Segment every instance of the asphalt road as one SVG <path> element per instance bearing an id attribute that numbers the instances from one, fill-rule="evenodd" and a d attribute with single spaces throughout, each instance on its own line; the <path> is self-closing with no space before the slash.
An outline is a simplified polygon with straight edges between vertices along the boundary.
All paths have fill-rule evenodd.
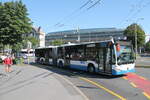
<path id="1" fill-rule="evenodd" d="M 75 86 L 79 88 L 90 100 L 126 100 L 148 100 L 150 99 L 149 96 L 142 94 L 145 92 L 142 89 L 135 86 L 136 82 L 135 85 L 130 78 L 134 80 L 134 77 L 129 77 L 132 75 L 126 76 L 120 76 L 114 77 L 103 75 L 95 74 L 91 74 L 81 71 L 72 70 L 68 69 L 62 69 L 54 67 L 46 66 L 46 69 L 52 71 L 61 75 L 72 82 Z M 150 73 L 150 69 L 146 69 L 146 70 L 141 68 L 137 68 L 136 76 L 140 76 L 140 75 L 144 77 L 147 79 L 149 78 Z M 150 89 L 150 82 L 148 86 Z M 136 80 L 139 81 L 139 80 L 140 79 Z M 147 75 L 148 73 L 149 75 Z M 127 79 L 128 78 L 130 79 Z"/>
<path id="2" fill-rule="evenodd" d="M 17 65 L 19 66 L 14 65 L 12 66 L 13 70 L 13 72 L 9 73 L 4 72 L 4 66 L 2 65 L 0 65 L 0 100 L 88 100 L 85 95 L 83 95 L 81 91 L 76 87 L 72 84 L 67 81 L 60 75 L 49 70 L 47 70 L 43 68 L 36 67 L 29 65 Z"/>
<path id="3" fill-rule="evenodd" d="M 97 74 L 90 74 L 86 72 L 69 69 L 65 69 L 44 65 L 42 65 L 35 64 L 31 66 L 25 65 L 28 67 L 18 67 L 15 71 L 10 74 L 11 76 L 3 78 L 1 76 L 3 75 L 0 75 L 0 100 L 52 100 L 58 100 L 63 99 L 68 96 L 66 95 L 70 94 L 72 98 L 67 100 L 80 100 L 74 97 L 76 97 L 76 96 L 81 99 L 82 92 L 84 96 L 90 100 L 149 100 L 150 98 L 150 86 L 149 75 L 150 77 L 150 68 L 136 68 L 136 71 L 137 70 L 135 74 L 130 74 L 122 76 L 109 76 Z M 75 91 L 72 87 L 76 86 L 81 92 L 81 94 Z M 69 84 L 64 81 L 65 80 L 69 80 Z M 12 96 L 8 97 L 7 98 L 7 93 Z M 25 96 L 28 95 L 33 98 L 32 99 L 28 97 Z M 52 99 L 51 95 L 55 95 Z M 23 92 L 24 88 L 26 92 Z M 20 98 L 22 97 L 26 98 L 24 99 Z M 60 93 L 64 93 L 65 94 L 60 94 Z M 70 92 L 66 92 L 66 90 L 68 91 Z M 15 98 L 18 97 L 18 99 Z M 74 85 L 69 85 L 72 84 Z"/>
<path id="4" fill-rule="evenodd" d="M 69 80 L 77 87 L 91 100 L 118 100 L 122 99 L 133 100 L 149 100 L 150 98 L 150 68 L 136 68 L 136 74 L 134 75 L 130 74 L 132 75 L 114 77 L 106 76 L 105 75 L 93 74 L 92 75 L 88 73 L 81 71 L 72 70 L 68 69 L 62 69 L 54 67 L 46 66 L 45 66 L 47 70 L 49 70 L 59 74 L 65 78 Z M 143 66 L 150 66 L 150 57 L 148 56 L 139 56 L 136 61 L 136 66 L 142 67 Z M 40 66 L 39 65 L 36 65 L 36 66 Z M 44 65 L 40 65 L 41 66 L 43 66 Z M 142 80 L 143 79 L 145 80 Z"/>
<path id="5" fill-rule="evenodd" d="M 141 67 L 145 67 L 143 66 L 147 67 L 150 67 L 150 56 L 138 56 L 136 60 L 136 66 Z"/>

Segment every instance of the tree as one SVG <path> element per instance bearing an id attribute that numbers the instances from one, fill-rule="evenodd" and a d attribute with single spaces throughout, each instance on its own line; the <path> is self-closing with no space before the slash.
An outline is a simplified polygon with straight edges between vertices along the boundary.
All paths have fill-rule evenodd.
<path id="1" fill-rule="evenodd" d="M 2 44 L 2 40 L 3 34 L 0 33 L 0 49 L 1 49 L 3 45 Z M 2 5 L 1 1 L 0 3 L 0 15 L 1 15 L 3 6 Z M 0 23 L 1 25 L 1 21 L 0 19 Z M 0 17 L 1 17 L 2 16 L 0 16 Z M 1 27 L 0 26 L 0 28 L 1 28 Z"/>
<path id="2" fill-rule="evenodd" d="M 148 41 L 145 45 L 145 51 L 150 52 L 150 41 Z"/>
<path id="3" fill-rule="evenodd" d="M 145 33 L 141 27 L 135 23 L 132 24 L 125 29 L 124 34 L 126 37 L 127 35 L 127 40 L 131 40 L 135 48 L 135 33 L 137 33 L 137 47 L 141 47 L 144 46 L 145 42 Z"/>
<path id="4" fill-rule="evenodd" d="M 36 48 L 38 46 L 39 42 L 40 41 L 33 37 L 29 37 L 26 39 L 32 43 L 32 48 Z"/>
<path id="5" fill-rule="evenodd" d="M 60 40 L 56 40 L 52 42 L 52 45 L 57 46 L 63 44 L 64 44 L 64 42 Z"/>
<path id="6" fill-rule="evenodd" d="M 23 47 L 22 43 L 18 43 L 13 46 L 12 47 L 13 52 L 12 50 L 13 54 L 15 52 L 16 53 L 20 51 Z"/>
<path id="7" fill-rule="evenodd" d="M 13 1 L 9 2 L 6 2 L 2 4 L 1 2 L 0 7 L 0 43 L 2 43 L 4 45 L 9 45 L 14 46 L 19 43 L 22 42 L 23 39 L 22 34 L 29 33 L 30 33 L 31 29 L 32 29 L 31 24 L 32 26 L 31 20 L 27 17 L 28 15 L 26 7 L 22 2 L 22 1 Z"/>

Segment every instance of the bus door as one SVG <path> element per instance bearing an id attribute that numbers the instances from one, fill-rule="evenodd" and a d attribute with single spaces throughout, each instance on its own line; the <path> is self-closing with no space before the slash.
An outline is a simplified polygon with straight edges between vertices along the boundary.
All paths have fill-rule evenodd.
<path id="1" fill-rule="evenodd" d="M 65 60 L 64 65 L 68 67 L 70 66 L 70 62 L 71 56 L 70 58 L 71 54 L 70 55 L 71 51 L 70 47 L 66 47 L 65 50 L 65 57 L 64 62 Z"/>
<path id="2" fill-rule="evenodd" d="M 104 52 L 103 48 L 99 48 L 98 51 L 97 55 L 98 53 L 98 61 L 97 59 L 98 64 L 98 68 L 100 72 L 104 72 Z"/>
<path id="3" fill-rule="evenodd" d="M 104 48 L 103 51 L 104 55 L 103 53 L 104 59 L 104 72 L 109 73 L 111 73 L 112 70 L 110 60 L 111 62 L 111 49 L 109 48 Z"/>
<path id="4" fill-rule="evenodd" d="M 98 62 L 98 68 L 100 72 L 109 73 L 111 73 L 111 69 L 110 60 L 111 60 L 110 53 L 110 49 L 105 47 L 103 48 L 99 48 L 98 51 L 98 59 L 99 57 Z"/>

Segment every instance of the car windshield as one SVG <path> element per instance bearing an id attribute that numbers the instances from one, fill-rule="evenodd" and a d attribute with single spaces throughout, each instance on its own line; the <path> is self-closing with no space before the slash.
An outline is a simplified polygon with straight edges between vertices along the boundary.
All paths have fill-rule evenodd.
<path id="1" fill-rule="evenodd" d="M 132 49 L 132 47 L 130 46 L 125 46 L 121 45 L 120 48 L 119 52 L 118 50 L 117 53 L 117 58 L 118 64 L 122 64 L 133 63 L 134 61 L 134 55 Z"/>

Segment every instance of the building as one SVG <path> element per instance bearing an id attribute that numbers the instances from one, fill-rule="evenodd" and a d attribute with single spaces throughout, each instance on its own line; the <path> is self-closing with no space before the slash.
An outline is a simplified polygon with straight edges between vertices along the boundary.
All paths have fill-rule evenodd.
<path id="1" fill-rule="evenodd" d="M 46 34 L 45 39 L 45 44 L 46 46 L 51 45 L 53 44 L 51 43 L 55 40 L 59 40 L 65 42 L 65 43 L 70 42 L 80 42 L 95 41 L 101 40 L 105 38 L 110 37 L 110 36 L 116 38 L 122 38 L 120 39 L 124 38 L 123 31 L 124 31 L 123 29 L 109 28 L 93 28 L 91 29 L 81 29 L 73 30 L 63 31 L 53 32 Z"/>
<path id="2" fill-rule="evenodd" d="M 31 33 L 27 34 L 26 33 L 26 37 L 33 37 L 37 39 L 38 40 L 39 40 L 38 48 L 39 47 L 44 47 L 45 45 L 45 34 L 41 29 L 41 27 L 35 28 L 37 27 L 33 27 Z"/>

